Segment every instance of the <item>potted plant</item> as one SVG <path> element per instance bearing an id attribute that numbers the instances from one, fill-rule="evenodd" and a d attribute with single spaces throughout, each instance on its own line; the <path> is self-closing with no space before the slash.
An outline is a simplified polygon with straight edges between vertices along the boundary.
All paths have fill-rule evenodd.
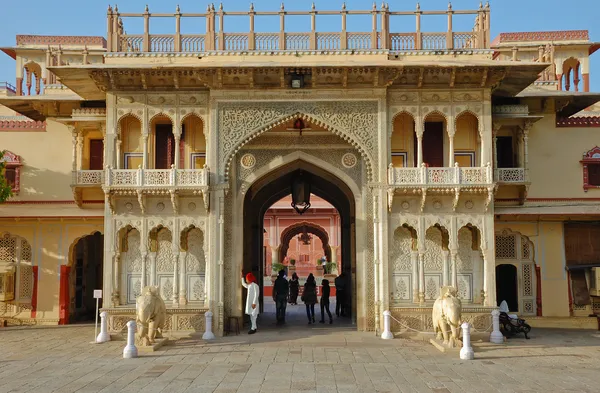
<path id="1" fill-rule="evenodd" d="M 293 266 L 295 266 L 296 262 L 296 260 L 294 259 L 290 259 L 290 264 Z"/>
<path id="2" fill-rule="evenodd" d="M 321 258 L 320 258 L 316 260 L 316 267 L 317 271 L 322 270 L 323 270 L 323 267 Z"/>

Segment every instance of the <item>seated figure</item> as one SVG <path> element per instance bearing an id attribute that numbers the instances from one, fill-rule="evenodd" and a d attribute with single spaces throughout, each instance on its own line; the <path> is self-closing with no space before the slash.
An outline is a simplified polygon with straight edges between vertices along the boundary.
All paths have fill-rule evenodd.
<path id="1" fill-rule="evenodd" d="M 526 339 L 529 339 L 528 334 L 532 328 L 527 324 L 524 319 L 519 318 L 516 314 L 509 314 L 509 310 L 506 301 L 502 301 L 502 302 L 499 308 L 500 314 L 500 321 L 501 327 L 504 332 L 505 336 L 510 336 L 514 335 L 518 333 L 524 333 Z"/>

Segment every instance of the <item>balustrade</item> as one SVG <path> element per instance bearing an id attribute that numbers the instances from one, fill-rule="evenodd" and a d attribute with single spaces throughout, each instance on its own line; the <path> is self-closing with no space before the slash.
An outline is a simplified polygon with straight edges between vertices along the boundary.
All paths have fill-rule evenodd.
<path id="1" fill-rule="evenodd" d="M 482 167 L 425 167 L 427 166 L 408 168 L 399 168 L 390 166 L 388 174 L 388 179 L 389 185 L 400 187 L 416 186 L 421 187 L 428 186 L 485 185 L 492 182 L 492 172 L 490 166 Z"/>
<path id="2" fill-rule="evenodd" d="M 424 50 L 482 49 L 489 48 L 490 22 L 490 8 L 488 3 L 476 10 L 453 10 L 450 5 L 446 11 L 422 11 L 418 5 L 416 11 L 390 11 L 388 4 L 362 11 L 346 10 L 345 5 L 341 11 L 319 11 L 314 8 L 310 11 L 286 11 L 282 5 L 280 11 L 268 12 L 255 11 L 253 5 L 248 12 L 226 12 L 221 5 L 217 11 L 211 4 L 205 13 L 181 13 L 178 6 L 176 13 L 150 13 L 148 9 L 143 13 L 120 13 L 117 7 L 108 9 L 108 52 L 198 52 L 214 50 L 239 51 L 258 50 L 262 51 L 281 50 L 361 50 L 388 49 L 393 51 Z M 421 32 L 421 19 L 445 13 L 448 17 L 447 31 L 442 32 Z M 371 16 L 372 22 L 371 31 L 363 32 L 349 32 L 346 27 L 347 17 L 356 15 Z M 286 32 L 285 21 L 288 16 L 309 16 L 311 20 L 310 29 L 304 32 Z M 320 15 L 330 16 L 337 15 L 341 17 L 342 29 L 338 32 L 320 32 L 316 30 Z M 254 28 L 256 16 L 261 17 L 275 17 L 279 19 L 280 31 L 268 33 L 257 33 Z M 475 15 L 474 29 L 469 32 L 452 32 L 452 19 L 454 14 L 465 15 Z M 150 34 L 151 20 L 158 18 L 174 18 L 175 32 L 172 34 Z M 249 32 L 225 32 L 224 27 L 232 17 L 249 17 L 250 27 Z M 416 32 L 390 32 L 390 26 L 408 25 L 405 23 L 390 23 L 390 18 L 416 18 Z M 205 34 L 181 34 L 181 22 L 183 18 L 194 19 L 194 25 L 206 25 Z M 144 34 L 126 34 L 124 19 L 143 18 Z M 198 18 L 204 20 L 198 24 Z"/>
<path id="3" fill-rule="evenodd" d="M 495 181 L 503 183 L 513 183 L 518 184 L 527 182 L 527 174 L 525 168 L 499 168 L 495 170 Z"/>
<path id="4" fill-rule="evenodd" d="M 200 187 L 208 185 L 208 169 L 161 169 L 114 169 L 110 168 L 105 170 L 81 170 L 73 171 L 73 185 L 78 187 L 89 186 L 100 186 L 105 185 L 111 187 L 171 187 L 175 186 L 180 187 Z"/>

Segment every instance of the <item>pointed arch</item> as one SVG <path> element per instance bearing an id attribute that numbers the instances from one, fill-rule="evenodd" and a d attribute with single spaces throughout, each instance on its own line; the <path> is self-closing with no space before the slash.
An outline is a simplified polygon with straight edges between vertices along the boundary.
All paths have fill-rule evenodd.
<path id="1" fill-rule="evenodd" d="M 223 174 L 225 181 L 228 181 L 232 161 L 236 153 L 247 143 L 267 131 L 281 124 L 299 117 L 314 124 L 322 127 L 345 140 L 357 149 L 364 159 L 369 180 L 373 180 L 373 174 L 378 165 L 375 158 L 378 154 L 377 141 L 379 118 L 379 103 L 375 100 L 369 101 L 313 102 L 278 102 L 247 104 L 249 103 L 224 103 L 219 110 L 218 122 L 219 136 L 219 169 Z M 255 126 L 257 121 L 261 121 L 261 125 Z"/>
<path id="2" fill-rule="evenodd" d="M 324 255 L 326 256 L 328 261 L 331 261 L 331 248 L 329 242 L 329 234 L 324 228 L 316 224 L 304 221 L 292 225 L 283 230 L 281 234 L 280 241 L 281 246 L 279 260 L 283 261 L 287 254 L 290 241 L 296 236 L 304 232 L 310 233 L 316 235 L 322 241 Z"/>

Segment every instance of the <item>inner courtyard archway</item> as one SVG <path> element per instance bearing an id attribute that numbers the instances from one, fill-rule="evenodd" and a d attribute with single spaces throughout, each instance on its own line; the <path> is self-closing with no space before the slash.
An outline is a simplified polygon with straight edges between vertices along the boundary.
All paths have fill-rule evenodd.
<path id="1" fill-rule="evenodd" d="M 275 203 L 290 195 L 290 186 L 294 177 L 301 171 L 310 176 L 311 193 L 330 204 L 339 213 L 339 248 L 336 253 L 340 258 L 341 263 L 337 274 L 344 272 L 350 287 L 348 291 L 349 316 L 354 321 L 356 312 L 355 279 L 355 239 L 353 235 L 355 222 L 355 207 L 354 196 L 347 184 L 336 176 L 320 167 L 301 159 L 297 159 L 257 179 L 247 191 L 244 198 L 243 223 L 244 240 L 243 249 L 243 272 L 252 272 L 257 277 L 261 292 L 261 313 L 265 310 L 264 298 L 270 298 L 270 294 L 265 294 L 265 289 L 270 283 L 264 281 L 271 276 L 272 266 L 267 267 L 266 261 L 267 255 L 265 241 L 269 240 L 269 233 L 265 229 L 265 214 Z M 277 260 L 281 255 L 282 249 L 278 249 L 276 254 Z M 330 262 L 333 257 L 331 251 L 327 257 Z M 329 239 L 327 239 L 327 248 L 330 248 Z M 244 290 L 243 303 L 246 295 Z"/>

